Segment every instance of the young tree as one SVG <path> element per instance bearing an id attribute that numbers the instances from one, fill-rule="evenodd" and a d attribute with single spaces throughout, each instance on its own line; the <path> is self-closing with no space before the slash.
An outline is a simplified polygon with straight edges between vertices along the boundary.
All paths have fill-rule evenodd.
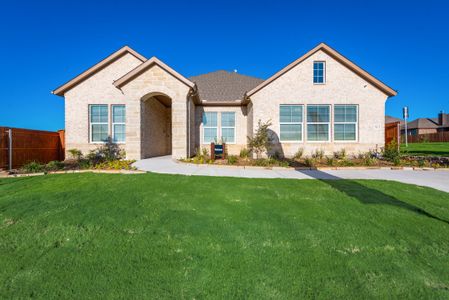
<path id="1" fill-rule="evenodd" d="M 263 124 L 259 118 L 258 125 L 253 137 L 247 137 L 248 141 L 248 146 L 249 150 L 256 154 L 257 159 L 259 159 L 261 154 L 261 153 L 266 152 L 267 154 L 270 149 L 271 145 L 271 140 L 269 135 L 268 128 L 272 125 L 271 120 L 269 120 Z"/>

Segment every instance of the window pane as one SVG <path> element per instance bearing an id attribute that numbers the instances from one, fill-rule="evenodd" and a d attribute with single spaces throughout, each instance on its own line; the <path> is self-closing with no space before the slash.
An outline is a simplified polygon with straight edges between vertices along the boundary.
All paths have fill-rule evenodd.
<path id="1" fill-rule="evenodd" d="M 283 141 L 301 141 L 302 139 L 302 125 L 300 124 L 281 124 L 280 127 L 280 140 Z"/>
<path id="2" fill-rule="evenodd" d="M 280 122 L 282 123 L 287 122 L 291 122 L 291 106 L 281 105 L 280 108 Z"/>
<path id="3" fill-rule="evenodd" d="M 106 105 L 91 105 L 90 108 L 90 114 L 91 122 L 108 122 L 108 106 Z"/>
<path id="4" fill-rule="evenodd" d="M 329 122 L 329 106 L 307 106 L 307 122 Z"/>
<path id="5" fill-rule="evenodd" d="M 113 122 L 116 123 L 125 123 L 125 106 L 123 105 L 114 105 L 113 107 L 112 105 L 113 115 Z"/>
<path id="6" fill-rule="evenodd" d="M 327 124 L 308 124 L 307 129 L 307 136 L 308 140 L 313 141 L 327 141 L 329 138 L 329 129 Z"/>
<path id="7" fill-rule="evenodd" d="M 222 128 L 222 136 L 223 142 L 228 143 L 234 143 L 235 141 L 234 132 L 234 128 Z"/>
<path id="8" fill-rule="evenodd" d="M 203 125 L 206 126 L 213 127 L 217 126 L 217 112 L 204 112 L 203 115 Z"/>
<path id="9" fill-rule="evenodd" d="M 114 142 L 125 142 L 125 136 L 126 138 L 125 131 L 125 125 L 123 124 L 114 124 L 114 136 L 113 138 Z"/>
<path id="10" fill-rule="evenodd" d="M 357 109 L 356 105 L 336 105 L 334 108 L 334 121 L 337 122 L 357 122 Z"/>
<path id="11" fill-rule="evenodd" d="M 347 105 L 345 106 L 346 122 L 357 122 L 357 107 L 354 105 Z"/>
<path id="12" fill-rule="evenodd" d="M 335 124 L 334 129 L 335 133 L 334 134 L 334 139 L 337 140 L 356 140 L 356 125 L 354 124 Z"/>
<path id="13" fill-rule="evenodd" d="M 209 143 L 214 142 L 217 137 L 217 128 L 204 128 L 204 143 Z"/>
<path id="14" fill-rule="evenodd" d="M 226 127 L 234 127 L 235 125 L 235 113 L 233 112 L 222 112 L 221 115 L 221 126 Z"/>
<path id="15" fill-rule="evenodd" d="M 92 124 L 91 129 L 92 127 L 92 142 L 98 142 L 107 141 L 108 139 L 108 125 L 106 124 Z"/>
<path id="16" fill-rule="evenodd" d="M 338 105 L 337 107 L 337 104 L 334 108 L 334 122 L 345 122 L 345 110 L 344 106 Z"/>

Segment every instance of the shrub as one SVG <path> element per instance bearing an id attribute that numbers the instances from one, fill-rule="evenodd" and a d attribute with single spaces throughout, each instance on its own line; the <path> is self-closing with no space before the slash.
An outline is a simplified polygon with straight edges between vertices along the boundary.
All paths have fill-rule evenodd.
<path id="1" fill-rule="evenodd" d="M 397 156 L 392 159 L 394 166 L 399 166 L 401 165 L 401 161 L 399 157 L 400 156 Z"/>
<path id="2" fill-rule="evenodd" d="M 43 164 L 41 164 L 35 161 L 32 161 L 32 162 L 25 164 L 20 170 L 24 173 L 37 173 L 46 171 L 45 169 L 45 165 Z"/>
<path id="3" fill-rule="evenodd" d="M 102 145 L 96 149 L 91 151 L 90 152 L 86 157 L 90 164 L 95 166 L 96 165 L 100 163 L 118 160 L 120 160 L 124 158 L 124 152 L 117 144 L 113 143 L 112 143 L 110 139 L 108 142 Z"/>
<path id="4" fill-rule="evenodd" d="M 293 159 L 297 160 L 301 159 L 302 155 L 303 157 L 304 150 L 303 148 L 299 148 L 295 153 L 293 157 Z"/>
<path id="5" fill-rule="evenodd" d="M 419 160 L 418 161 L 418 166 L 421 167 L 421 168 L 425 166 L 425 160 L 421 159 Z"/>
<path id="6" fill-rule="evenodd" d="M 238 159 L 238 157 L 234 155 L 230 155 L 229 157 L 228 155 L 227 161 L 228 159 L 228 164 L 233 165 L 237 163 Z"/>
<path id="7" fill-rule="evenodd" d="M 386 145 L 383 152 L 383 157 L 386 159 L 394 162 L 394 161 L 399 159 L 400 153 L 398 150 L 397 142 L 393 141 L 391 143 Z"/>
<path id="8" fill-rule="evenodd" d="M 323 160 L 324 155 L 324 151 L 321 149 L 316 149 L 315 152 L 312 153 L 312 158 L 321 160 L 322 158 Z"/>
<path id="9" fill-rule="evenodd" d="M 337 151 L 333 153 L 334 157 L 334 158 L 339 159 L 345 159 L 346 157 L 346 151 L 344 148 L 339 151 Z"/>
<path id="10" fill-rule="evenodd" d="M 73 148 L 71 149 L 68 150 L 68 151 L 70 154 L 72 159 L 79 161 L 82 157 L 82 153 L 79 149 Z"/>
<path id="11" fill-rule="evenodd" d="M 334 166 L 334 158 L 332 157 L 326 157 L 326 164 L 329 166 Z"/>
<path id="12" fill-rule="evenodd" d="M 46 164 L 45 169 L 48 171 L 56 171 L 64 169 L 65 166 L 63 162 L 57 161 L 50 161 L 50 162 Z"/>
<path id="13" fill-rule="evenodd" d="M 316 163 L 315 159 L 313 158 L 311 158 L 307 157 L 304 162 L 306 166 L 311 167 L 315 167 Z"/>
<path id="14" fill-rule="evenodd" d="M 269 152 L 269 151 L 271 147 L 271 140 L 269 134 L 268 129 L 272 124 L 270 120 L 264 123 L 263 124 L 261 120 L 258 121 L 258 126 L 255 133 L 253 137 L 247 137 L 248 141 L 248 147 L 252 152 L 256 153 L 256 156 L 259 160 L 261 153 L 265 152 Z"/>
<path id="15" fill-rule="evenodd" d="M 245 159 L 249 157 L 250 151 L 246 148 L 242 148 L 240 151 L 240 158 L 244 158 Z"/>
<path id="16" fill-rule="evenodd" d="M 204 147 L 202 149 L 202 155 L 204 158 L 209 157 L 209 153 L 208 148 Z"/>

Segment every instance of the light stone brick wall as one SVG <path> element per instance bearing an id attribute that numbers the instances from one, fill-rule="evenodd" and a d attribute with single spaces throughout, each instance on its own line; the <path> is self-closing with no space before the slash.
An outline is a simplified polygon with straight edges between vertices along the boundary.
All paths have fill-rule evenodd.
<path id="1" fill-rule="evenodd" d="M 89 104 L 109 104 L 109 116 L 111 117 L 111 104 L 123 104 L 127 105 L 128 99 L 122 92 L 113 85 L 113 81 L 116 80 L 143 62 L 130 54 L 126 54 L 105 68 L 99 71 L 76 86 L 65 93 L 65 121 L 66 157 L 70 157 L 67 151 L 73 148 L 81 150 L 85 155 L 91 150 L 97 148 L 100 144 L 93 144 L 89 142 L 89 136 L 90 132 L 89 125 Z M 111 127 L 108 132 L 112 134 Z"/>
<path id="2" fill-rule="evenodd" d="M 156 156 L 169 155 L 171 152 L 171 128 L 170 124 L 171 118 L 171 108 L 165 106 L 154 97 L 150 97 L 149 99 L 141 102 L 142 120 L 142 128 L 144 128 L 141 135 L 142 141 L 142 158 L 152 157 Z"/>
<path id="3" fill-rule="evenodd" d="M 128 159 L 142 159 L 141 134 L 145 129 L 141 122 L 141 104 L 142 98 L 147 98 L 156 95 L 161 95 L 168 96 L 172 101 L 171 107 L 172 123 L 172 157 L 177 158 L 183 158 L 187 157 L 187 101 L 190 88 L 157 65 L 153 65 L 138 76 L 127 83 L 122 87 L 122 92 L 126 95 L 127 103 L 127 111 L 126 150 Z M 154 140 L 154 144 L 162 141 Z"/>
<path id="4" fill-rule="evenodd" d="M 271 120 L 273 124 L 271 128 L 275 135 L 279 136 L 279 104 L 331 104 L 331 119 L 330 142 L 307 142 L 307 126 L 304 122 L 303 142 L 293 143 L 279 143 L 274 149 L 288 157 L 293 155 L 299 148 L 303 148 L 305 155 L 309 155 L 317 149 L 324 150 L 327 156 L 344 148 L 349 153 L 355 154 L 384 147 L 384 130 L 385 102 L 387 98 L 385 94 L 322 51 L 319 51 L 250 97 L 253 104 L 253 130 L 256 130 L 258 120 L 266 121 Z M 333 115 L 333 104 L 358 104 L 359 112 L 358 137 L 357 142 L 334 142 L 332 121 Z M 313 84 L 313 61 L 326 61 L 326 83 L 321 85 Z M 304 121 L 306 114 L 306 110 L 304 106 Z"/>
<path id="5" fill-rule="evenodd" d="M 196 106 L 196 117 L 195 133 L 197 137 L 196 142 L 197 147 L 202 148 L 206 147 L 210 152 L 210 144 L 203 144 L 203 127 L 202 118 L 203 112 L 235 112 L 236 119 L 235 120 L 235 143 L 227 143 L 227 149 L 229 155 L 239 155 L 241 149 L 246 147 L 247 141 L 247 106 L 224 106 L 220 107 L 214 106 Z M 218 125 L 220 125 L 220 116 L 218 116 Z"/>

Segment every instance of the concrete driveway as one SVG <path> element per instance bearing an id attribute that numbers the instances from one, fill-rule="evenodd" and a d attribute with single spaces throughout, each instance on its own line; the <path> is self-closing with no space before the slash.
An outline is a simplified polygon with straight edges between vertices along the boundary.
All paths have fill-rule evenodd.
<path id="1" fill-rule="evenodd" d="M 449 193 L 449 171 L 442 170 L 438 171 L 391 170 L 378 169 L 356 170 L 331 170 L 327 171 L 313 170 L 296 170 L 279 168 L 271 169 L 255 168 L 225 167 L 209 165 L 198 165 L 181 163 L 174 160 L 169 156 L 162 156 L 138 161 L 134 164 L 138 169 L 158 173 L 209 176 L 221 176 L 251 178 L 278 178 L 301 179 L 373 179 L 392 180 L 417 185 L 430 187 L 444 191 Z"/>

